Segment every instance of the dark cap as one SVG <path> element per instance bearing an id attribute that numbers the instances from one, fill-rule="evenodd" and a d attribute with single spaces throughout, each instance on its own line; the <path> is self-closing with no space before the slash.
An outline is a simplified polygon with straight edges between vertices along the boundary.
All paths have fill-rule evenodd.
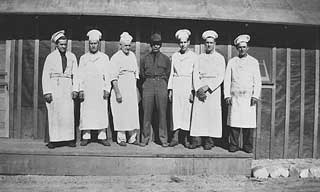
<path id="1" fill-rule="evenodd" d="M 154 42 L 161 42 L 162 41 L 161 36 L 159 33 L 155 33 L 151 35 L 150 41 L 151 43 Z"/>

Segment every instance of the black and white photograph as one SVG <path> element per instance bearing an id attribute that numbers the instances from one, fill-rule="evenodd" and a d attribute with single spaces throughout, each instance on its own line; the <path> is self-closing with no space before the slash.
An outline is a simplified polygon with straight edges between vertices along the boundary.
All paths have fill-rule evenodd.
<path id="1" fill-rule="evenodd" d="M 0 192 L 243 192 L 278 192 L 320 192 L 320 0 L 0 0 Z"/>

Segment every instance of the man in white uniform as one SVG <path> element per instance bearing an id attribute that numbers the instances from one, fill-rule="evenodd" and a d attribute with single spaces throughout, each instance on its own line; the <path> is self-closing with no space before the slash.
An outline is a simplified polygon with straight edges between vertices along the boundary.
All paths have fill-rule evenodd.
<path id="1" fill-rule="evenodd" d="M 213 137 L 218 138 L 222 138 L 222 122 L 221 99 L 221 85 L 223 81 L 225 70 L 225 60 L 223 56 L 219 53 L 215 51 L 215 39 L 218 38 L 218 34 L 212 30 L 208 30 L 203 33 L 202 37 L 205 41 L 205 53 L 199 55 L 198 61 L 194 68 L 193 79 L 194 90 L 196 91 L 196 98 L 194 99 L 194 103 L 192 115 L 191 128 L 190 134 L 193 138 L 192 144 L 189 148 L 195 148 L 201 145 L 201 141 L 197 138 L 202 137 L 203 141 L 203 147 L 205 150 L 209 150 L 214 146 Z"/>
<path id="2" fill-rule="evenodd" d="M 224 90 L 225 100 L 229 107 L 228 114 L 228 124 L 230 127 L 230 142 L 229 151 L 234 152 L 239 150 L 239 138 L 240 130 L 242 127 L 243 133 L 243 150 L 248 153 L 252 153 L 253 145 L 253 141 L 252 128 L 256 128 L 256 105 L 257 105 L 261 90 L 261 79 L 258 60 L 246 53 L 248 50 L 248 43 L 250 39 L 250 35 L 239 35 L 234 41 L 234 42 L 239 54 L 228 62 L 224 82 Z"/>
<path id="3" fill-rule="evenodd" d="M 110 146 L 110 144 L 107 140 L 106 135 L 106 128 L 108 127 L 107 102 L 109 95 L 111 87 L 110 81 L 109 58 L 107 55 L 99 51 L 99 46 L 100 40 L 102 35 L 100 31 L 96 30 L 92 30 L 87 33 L 87 35 L 89 38 L 89 52 L 81 56 L 79 64 L 79 69 L 78 71 L 80 92 L 79 93 L 79 97 L 82 102 L 80 112 L 80 129 L 83 133 L 82 137 L 81 146 L 86 146 L 89 142 L 91 138 L 91 130 L 98 130 L 98 143 L 99 143 L 105 146 Z"/>
<path id="4" fill-rule="evenodd" d="M 76 145 L 74 141 L 74 104 L 73 100 L 77 98 L 78 91 L 77 82 L 74 75 L 77 69 L 77 60 L 74 54 L 68 51 L 67 50 L 67 40 L 64 34 L 64 30 L 54 33 L 51 39 L 56 45 L 56 49 L 46 57 L 44 65 L 42 77 L 42 82 L 43 94 L 45 99 L 48 112 L 49 128 L 49 139 L 48 148 L 52 149 L 61 144 L 60 141 L 68 141 L 67 145 L 74 148 Z"/>
<path id="5" fill-rule="evenodd" d="M 198 60 L 198 58 L 196 54 L 188 48 L 190 44 L 189 36 L 192 35 L 190 31 L 186 29 L 181 29 L 176 32 L 175 37 L 179 40 L 179 44 L 180 50 L 172 55 L 171 71 L 168 83 L 169 99 L 172 103 L 173 130 L 173 137 L 169 145 L 171 147 L 178 145 L 179 141 L 179 132 L 183 142 L 184 147 L 189 147 L 188 137 L 190 129 L 191 115 L 192 102 L 193 96 L 190 102 L 190 96 L 193 90 L 192 85 L 192 75 L 195 64 Z"/>
<path id="6" fill-rule="evenodd" d="M 137 88 L 136 83 L 139 78 L 139 71 L 135 54 L 130 50 L 131 42 L 133 38 L 128 32 L 123 32 L 120 37 L 120 50 L 112 56 L 110 61 L 112 69 L 112 76 L 111 78 L 113 87 L 112 89 L 111 102 L 111 106 L 113 117 L 114 130 L 117 131 L 117 143 L 121 146 L 126 146 L 127 139 L 126 136 L 126 131 L 128 131 L 129 138 L 127 143 L 138 145 L 137 137 L 137 133 L 140 128 L 139 120 L 138 97 Z"/>

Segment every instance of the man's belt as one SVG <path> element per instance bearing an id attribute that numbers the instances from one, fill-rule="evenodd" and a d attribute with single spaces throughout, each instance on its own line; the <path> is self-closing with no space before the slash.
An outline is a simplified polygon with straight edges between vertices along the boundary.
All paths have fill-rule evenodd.
<path id="1" fill-rule="evenodd" d="M 50 78 L 68 78 L 72 79 L 73 75 L 69 74 L 57 73 L 50 73 Z"/>
<path id="2" fill-rule="evenodd" d="M 207 78 L 216 78 L 216 76 L 214 75 L 200 75 L 199 79 L 200 77 L 200 79 Z"/>

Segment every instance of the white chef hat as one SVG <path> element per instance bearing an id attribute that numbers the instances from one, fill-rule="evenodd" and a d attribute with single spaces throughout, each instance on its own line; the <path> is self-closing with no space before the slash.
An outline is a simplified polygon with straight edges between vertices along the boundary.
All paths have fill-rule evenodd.
<path id="1" fill-rule="evenodd" d="M 250 40 L 250 36 L 246 34 L 241 34 L 243 35 L 239 35 L 234 41 L 234 44 L 237 45 L 242 42 L 244 42 L 248 43 Z"/>
<path id="2" fill-rule="evenodd" d="M 186 29 L 182 29 L 178 30 L 175 34 L 175 37 L 180 40 L 184 39 L 182 40 L 187 40 L 191 34 L 190 30 Z"/>
<path id="3" fill-rule="evenodd" d="M 61 31 L 58 31 L 51 36 L 51 41 L 55 43 L 57 42 L 57 39 L 58 41 L 61 37 L 65 37 L 65 31 L 63 30 L 59 30 Z"/>
<path id="4" fill-rule="evenodd" d="M 101 38 L 102 34 L 99 30 L 93 29 L 94 30 L 90 30 L 87 34 L 88 37 L 90 41 L 94 41 L 102 39 Z"/>
<path id="5" fill-rule="evenodd" d="M 133 38 L 128 32 L 123 32 L 120 36 L 120 42 L 127 44 L 131 43 L 131 42 Z"/>
<path id="6" fill-rule="evenodd" d="M 214 31 L 212 30 L 208 30 L 204 32 L 203 32 L 202 37 L 205 41 L 208 37 L 211 37 L 215 39 L 218 38 L 218 34 Z"/>

